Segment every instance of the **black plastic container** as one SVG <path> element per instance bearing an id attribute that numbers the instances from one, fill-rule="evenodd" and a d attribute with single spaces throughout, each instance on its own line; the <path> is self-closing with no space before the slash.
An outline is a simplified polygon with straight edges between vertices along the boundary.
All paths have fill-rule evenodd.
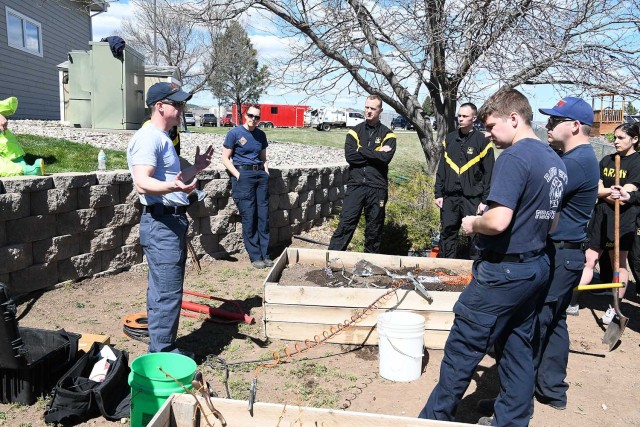
<path id="1" fill-rule="evenodd" d="M 19 327 L 15 316 L 16 312 L 15 305 L 9 297 L 4 284 L 0 283 L 0 365 L 0 402 L 5 403 L 17 402 L 29 405 L 35 403 L 38 397 L 48 394 L 59 379 L 76 361 L 79 335 L 61 330 L 56 331 Z"/>

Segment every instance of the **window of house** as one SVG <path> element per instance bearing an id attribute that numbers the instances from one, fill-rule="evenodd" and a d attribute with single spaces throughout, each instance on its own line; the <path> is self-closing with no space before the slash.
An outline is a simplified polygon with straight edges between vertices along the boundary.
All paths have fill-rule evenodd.
<path id="1" fill-rule="evenodd" d="M 278 114 L 278 107 L 271 107 L 271 114 Z"/>
<path id="2" fill-rule="evenodd" d="M 42 56 L 42 31 L 40 23 L 18 12 L 6 7 L 7 36 L 9 46 L 40 56 Z"/>

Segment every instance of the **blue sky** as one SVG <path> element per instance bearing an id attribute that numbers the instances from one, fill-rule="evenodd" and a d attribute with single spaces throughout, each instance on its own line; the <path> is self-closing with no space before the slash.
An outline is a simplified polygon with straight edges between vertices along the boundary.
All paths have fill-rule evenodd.
<path id="1" fill-rule="evenodd" d="M 93 39 L 97 40 L 110 35 L 114 29 L 119 28 L 122 20 L 132 14 L 132 7 L 127 0 L 115 1 L 111 0 L 108 12 L 93 17 Z M 550 108 L 563 96 L 580 96 L 574 93 L 557 93 L 550 85 L 531 87 L 518 88 L 528 96 L 534 110 L 534 121 L 545 121 L 546 117 L 538 113 L 538 108 Z M 253 43 L 260 56 L 267 56 L 276 54 L 282 50 L 284 46 L 277 36 L 258 32 L 249 27 L 248 32 Z M 303 104 L 317 107 L 325 105 L 326 101 L 313 97 L 304 102 L 305 94 L 292 93 L 285 95 L 280 95 L 281 91 L 273 88 L 271 93 L 264 94 L 260 101 L 264 103 L 287 104 Z M 335 106 L 341 107 L 363 109 L 365 97 L 337 97 Z M 200 105 L 208 107 L 218 104 L 208 92 L 204 91 L 194 96 L 194 102 Z M 479 107 L 483 100 L 473 100 Z M 591 103 L 591 99 L 587 98 L 586 102 Z M 387 113 L 391 109 L 386 107 Z"/>

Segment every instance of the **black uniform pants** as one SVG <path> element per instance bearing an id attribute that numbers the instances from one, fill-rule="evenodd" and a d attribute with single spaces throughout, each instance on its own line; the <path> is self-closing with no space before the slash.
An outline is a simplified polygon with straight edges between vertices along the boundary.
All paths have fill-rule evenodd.
<path id="1" fill-rule="evenodd" d="M 357 227 L 362 211 L 364 210 L 366 223 L 365 234 L 365 246 L 364 251 L 370 253 L 378 253 L 381 245 L 385 215 L 385 208 L 388 196 L 388 189 L 365 187 L 367 186 L 347 186 L 347 190 L 345 196 L 339 224 L 330 242 L 329 249 L 332 250 L 345 251 L 349 244 Z"/>
<path id="2" fill-rule="evenodd" d="M 477 208 L 481 200 L 480 198 L 468 198 L 464 196 L 449 195 L 445 195 L 443 199 L 443 205 L 440 212 L 441 222 L 441 226 L 438 257 L 443 258 L 457 258 L 457 241 L 462 219 L 466 216 L 472 215 L 476 215 Z M 469 252 L 470 258 L 475 259 L 477 256 L 477 252 L 471 240 L 469 246 Z"/>
<path id="3" fill-rule="evenodd" d="M 640 288 L 640 216 L 636 218 L 636 227 L 632 247 L 628 254 L 628 268 L 633 275 L 636 285 L 636 293 L 640 294 L 638 291 Z"/>

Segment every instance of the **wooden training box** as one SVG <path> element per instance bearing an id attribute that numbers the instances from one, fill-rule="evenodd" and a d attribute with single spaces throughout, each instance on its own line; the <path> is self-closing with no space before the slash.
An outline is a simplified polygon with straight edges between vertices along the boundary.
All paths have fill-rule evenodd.
<path id="1" fill-rule="evenodd" d="M 287 265 L 301 264 L 325 267 L 328 259 L 332 260 L 338 258 L 345 269 L 350 271 L 357 261 L 364 259 L 389 270 L 396 270 L 409 267 L 418 267 L 422 269 L 444 268 L 464 273 L 471 272 L 472 261 L 463 260 L 400 256 L 295 248 L 290 247 L 285 250 L 269 273 L 264 283 L 264 321 L 265 335 L 270 338 L 300 341 L 313 340 L 314 336 L 323 337 L 323 332 L 335 327 L 367 307 L 388 290 L 367 288 L 338 288 L 307 286 L 279 286 L 278 281 Z M 400 290 L 365 318 L 331 338 L 326 342 L 357 345 L 377 345 L 378 339 L 375 327 L 378 315 L 391 309 L 412 311 L 425 317 L 425 346 L 430 349 L 443 349 L 454 319 L 452 309 L 459 296 L 459 292 L 430 292 L 434 300 L 430 304 L 422 295 L 413 290 Z"/>
<path id="2" fill-rule="evenodd" d="M 247 401 L 242 401 L 227 399 L 211 398 L 213 405 L 224 417 L 229 427 L 282 426 L 310 426 L 341 427 L 348 426 L 371 427 L 435 427 L 439 426 L 456 427 L 468 426 L 468 424 L 428 420 L 399 416 L 345 411 L 269 403 L 255 403 L 251 414 L 247 409 Z M 196 398 L 190 394 L 172 394 L 150 422 L 147 427 L 191 427 L 195 425 L 204 426 L 208 425 L 201 415 L 199 420 L 194 419 L 195 402 Z M 205 414 L 211 426 L 222 426 L 221 422 L 216 419 L 207 408 Z M 201 407 L 208 408 L 202 397 L 197 397 Z"/>

